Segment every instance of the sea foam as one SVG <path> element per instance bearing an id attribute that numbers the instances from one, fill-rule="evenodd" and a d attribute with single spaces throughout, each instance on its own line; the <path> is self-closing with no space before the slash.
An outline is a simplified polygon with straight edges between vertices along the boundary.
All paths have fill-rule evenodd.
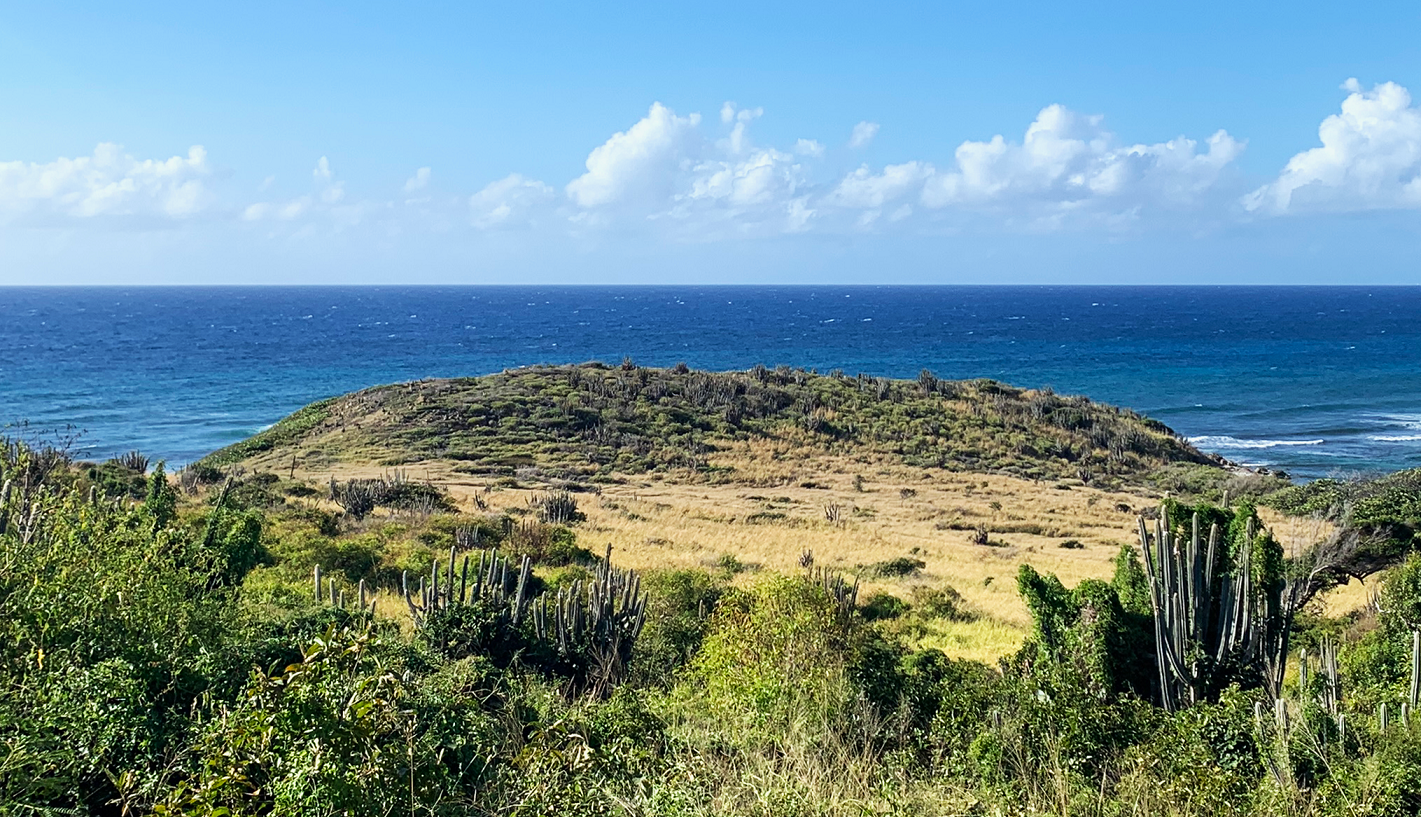
<path id="1" fill-rule="evenodd" d="M 1322 439 L 1306 440 L 1243 440 L 1229 436 L 1199 436 L 1188 438 L 1188 441 L 1198 447 L 1208 449 L 1233 449 L 1238 450 L 1265 449 L 1284 446 L 1309 446 L 1322 444 L 1326 441 Z"/>

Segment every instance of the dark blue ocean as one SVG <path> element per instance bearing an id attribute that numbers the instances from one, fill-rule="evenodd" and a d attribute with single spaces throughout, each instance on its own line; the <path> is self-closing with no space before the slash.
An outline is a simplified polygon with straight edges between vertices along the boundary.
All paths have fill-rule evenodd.
<path id="1" fill-rule="evenodd" d="M 76 446 L 84 457 L 99 458 L 135 448 L 176 465 L 251 434 L 313 399 L 392 381 L 482 374 L 529 364 L 600 360 L 727 369 L 779 364 L 910 378 L 926 367 L 943 378 L 989 377 L 1028 387 L 1044 386 L 1131 407 L 1168 424 L 1201 447 L 1241 462 L 1279 467 L 1302 477 L 1421 466 L 1421 288 L 937 287 L 504 287 L 195 288 L 0 288 L 0 425 L 29 422 L 5 433 L 21 436 L 70 426 L 83 432 Z"/>

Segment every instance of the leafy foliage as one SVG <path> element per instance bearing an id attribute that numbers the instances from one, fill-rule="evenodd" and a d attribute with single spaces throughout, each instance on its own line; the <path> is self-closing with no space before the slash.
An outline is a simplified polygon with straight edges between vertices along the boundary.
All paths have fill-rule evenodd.
<path id="1" fill-rule="evenodd" d="M 578 654 L 551 652 L 497 610 L 464 603 L 430 611 L 424 627 L 408 635 L 389 619 L 313 601 L 309 573 L 318 562 L 340 588 L 394 588 L 403 569 L 427 576 L 435 556 L 477 535 L 479 548 L 558 540 L 575 549 L 572 529 L 550 524 L 444 514 L 376 518 L 344 532 L 277 476 L 252 475 L 182 497 L 157 468 L 138 491 L 102 491 L 89 466 L 17 445 L 0 445 L 0 811 L 19 813 L 228 815 L 795 814 L 981 813 L 1253 815 L 1413 814 L 1421 805 L 1421 727 L 1380 729 L 1374 707 L 1401 701 L 1408 678 L 1410 632 L 1421 616 L 1421 556 L 1387 574 L 1375 618 L 1339 624 L 1349 735 L 1338 741 L 1298 688 L 1293 737 L 1278 746 L 1253 718 L 1263 694 L 1249 683 L 1225 685 L 1215 699 L 1174 714 L 1155 705 L 1148 579 L 1134 550 L 1121 549 L 1111 582 L 1087 581 L 1073 588 L 1026 567 L 1018 580 L 1035 622 L 1029 643 L 998 667 L 956 660 L 904 640 L 910 624 L 979 618 L 949 586 L 918 587 L 908 602 L 872 596 L 857 610 L 806 575 L 731 576 L 704 570 L 650 571 L 642 584 L 650 598 L 628 681 L 606 697 L 580 692 Z M 579 553 L 560 568 L 551 550 L 537 580 L 566 589 L 587 576 Z M 1260 549 L 1251 562 L 1262 584 L 1287 575 L 1288 564 Z M 911 385 L 915 394 L 940 395 L 951 385 L 925 378 Z M 1232 531 L 1239 513 L 1216 518 Z"/>

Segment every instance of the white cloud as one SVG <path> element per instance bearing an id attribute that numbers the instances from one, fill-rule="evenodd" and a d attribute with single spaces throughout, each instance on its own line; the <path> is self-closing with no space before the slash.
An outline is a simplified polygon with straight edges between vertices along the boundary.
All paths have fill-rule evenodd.
<path id="1" fill-rule="evenodd" d="M 470 197 L 469 202 L 471 222 L 478 228 L 485 229 L 504 227 L 525 226 L 531 223 L 540 209 L 550 203 L 556 196 L 553 188 L 539 181 L 528 179 L 518 174 L 512 174 L 502 179 L 491 183 Z"/>
<path id="2" fill-rule="evenodd" d="M 334 172 L 327 157 L 323 156 L 318 159 L 312 173 L 314 192 L 282 201 L 267 201 L 252 203 L 241 209 L 240 218 L 247 222 L 268 221 L 290 222 L 319 213 L 335 217 L 340 222 L 348 222 L 352 219 L 358 220 L 372 205 L 368 202 L 342 204 L 346 196 L 345 183 L 334 179 Z M 263 191 L 271 185 L 263 183 Z"/>
<path id="3" fill-rule="evenodd" d="M 646 116 L 626 131 L 617 133 L 591 152 L 586 161 L 587 172 L 567 185 L 566 192 L 575 204 L 584 208 L 595 208 L 618 204 L 653 204 L 668 199 L 674 191 L 677 177 L 699 151 L 702 139 L 698 131 L 700 115 L 679 116 L 659 103 L 654 103 Z"/>
<path id="4" fill-rule="evenodd" d="M 704 162 L 692 168 L 690 189 L 677 195 L 680 199 L 715 201 L 739 207 L 781 202 L 793 197 L 802 180 L 799 166 L 790 155 L 771 149 L 757 149 L 743 159 L 721 159 Z"/>
<path id="5" fill-rule="evenodd" d="M 1183 137 L 1157 143 L 1125 144 L 1105 128 L 1103 119 L 1052 105 L 1042 110 L 1017 142 L 1000 135 L 986 141 L 963 141 L 944 162 L 913 159 L 833 176 L 823 164 L 825 144 L 806 137 L 784 145 L 757 144 L 751 134 L 765 110 L 726 103 L 719 108 L 719 123 L 652 103 L 644 116 L 589 151 L 585 171 L 561 188 L 513 173 L 469 195 L 431 195 L 432 170 L 421 166 L 401 186 L 404 194 L 369 200 L 350 194 L 326 155 L 315 161 L 310 189 L 277 199 L 271 176 L 261 185 L 260 201 L 230 201 L 219 210 L 206 186 L 210 171 L 201 147 L 163 162 L 139 161 L 106 144 L 92 156 L 41 165 L 0 162 L 0 222 L 11 213 L 45 209 L 71 216 L 136 212 L 182 218 L 207 207 L 296 236 L 326 228 L 338 231 L 358 223 L 375 232 L 538 229 L 541 234 L 588 235 L 592 229 L 637 227 L 653 237 L 701 241 L 813 231 L 822 234 L 884 229 L 937 231 L 967 216 L 989 228 L 1058 227 L 1084 222 L 1121 226 L 1154 212 L 1168 212 L 1176 225 L 1201 216 L 1237 213 L 1239 189 L 1231 189 L 1228 170 L 1245 146 L 1222 130 L 1199 142 Z M 1402 203 L 1421 186 L 1421 114 L 1400 86 L 1387 84 L 1364 93 L 1354 85 L 1340 115 L 1323 122 L 1323 147 L 1297 155 L 1279 180 L 1253 194 L 1254 207 L 1281 211 L 1324 188 L 1337 200 Z M 874 140 L 880 125 L 864 120 L 854 127 L 849 146 L 862 148 Z"/>
<path id="6" fill-rule="evenodd" d="M 1243 198 L 1245 209 L 1276 214 L 1309 210 L 1338 211 L 1421 207 L 1421 108 L 1414 107 L 1407 89 L 1390 81 L 1364 91 L 1356 79 L 1349 79 L 1342 87 L 1350 93 L 1342 103 L 1341 112 L 1327 117 L 1319 127 L 1320 146 L 1293 155 L 1277 179 Z"/>
<path id="7" fill-rule="evenodd" d="M 175 156 L 165 160 L 140 160 L 123 152 L 119 145 L 105 143 L 98 145 L 91 156 L 57 159 L 49 163 L 0 162 L 0 218 L 14 218 L 26 215 L 81 218 L 110 217 L 154 217 L 166 219 L 184 219 L 196 215 L 211 204 L 213 196 L 206 183 L 211 173 L 204 147 L 192 146 L 186 157 Z"/>
<path id="8" fill-rule="evenodd" d="M 405 193 L 413 193 L 425 189 L 428 185 L 431 174 L 431 168 L 427 167 L 420 167 L 412 177 L 405 182 L 403 189 Z"/>
<path id="9" fill-rule="evenodd" d="M 828 197 L 830 203 L 840 206 L 854 208 L 879 208 L 892 201 L 919 193 L 925 181 L 933 175 L 934 170 L 930 164 L 913 161 L 901 164 L 886 166 L 881 173 L 874 173 L 866 166 L 861 167 L 843 179 Z"/>
<path id="10" fill-rule="evenodd" d="M 734 155 L 744 152 L 749 147 L 747 127 L 749 123 L 763 115 L 763 108 L 758 107 L 753 109 L 738 109 L 733 103 L 725 102 L 721 110 L 721 119 L 724 124 L 734 123 L 730 134 L 720 145 Z"/>
<path id="11" fill-rule="evenodd" d="M 848 146 L 855 149 L 865 147 L 874 139 L 880 128 L 879 124 L 866 121 L 861 121 L 856 124 L 852 130 Z"/>
<path id="12" fill-rule="evenodd" d="M 1209 138 L 1203 151 L 1195 140 L 1179 137 L 1162 143 L 1123 145 L 1103 126 L 1103 117 L 1080 115 L 1056 104 L 1042 110 L 1019 144 L 998 135 L 986 142 L 966 141 L 955 150 L 955 168 L 933 172 L 923 187 L 921 203 L 933 208 L 949 207 L 1001 209 L 1034 218 L 1080 212 L 1106 216 L 1134 213 L 1143 208 L 1182 209 L 1197 205 L 1218 183 L 1225 168 L 1241 154 L 1245 145 L 1221 129 Z"/>
<path id="13" fill-rule="evenodd" d="M 796 143 L 794 152 L 800 155 L 812 158 L 822 158 L 825 153 L 825 146 L 815 140 L 811 139 L 799 138 Z"/>
<path id="14" fill-rule="evenodd" d="M 282 202 L 261 202 L 252 204 L 243 209 L 241 216 L 244 221 L 259 221 L 269 219 L 273 219 L 281 221 L 292 221 L 306 214 L 312 209 L 313 201 L 312 196 L 302 196 Z"/>

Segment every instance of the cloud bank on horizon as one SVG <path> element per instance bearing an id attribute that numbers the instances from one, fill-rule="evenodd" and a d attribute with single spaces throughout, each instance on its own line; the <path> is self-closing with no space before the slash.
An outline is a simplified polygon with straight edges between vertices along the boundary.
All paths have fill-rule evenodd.
<path id="1" fill-rule="evenodd" d="M 877 137 L 886 125 L 862 120 L 847 135 L 808 134 L 783 147 L 758 143 L 751 132 L 765 111 L 728 102 L 711 118 L 653 103 L 644 117 L 589 149 L 582 174 L 565 180 L 528 178 L 515 169 L 477 190 L 441 190 L 438 170 L 410 157 L 410 177 L 386 195 L 352 196 L 330 157 L 317 158 L 306 193 L 285 198 L 231 192 L 202 145 L 167 159 L 136 158 L 114 144 L 101 144 L 89 155 L 42 162 L 0 161 L 0 225 L 8 229 L 174 230 L 224 222 L 265 236 L 296 237 L 318 231 L 366 229 L 401 235 L 420 230 L 517 233 L 532 241 L 551 233 L 574 241 L 607 233 L 635 232 L 685 243 L 807 234 L 842 235 L 893 233 L 935 235 L 970 229 L 1033 233 L 1172 229 L 1190 231 L 1295 215 L 1421 209 L 1421 113 L 1405 87 L 1387 81 L 1368 89 L 1349 79 L 1339 111 L 1321 120 L 1318 145 L 1299 150 L 1272 179 L 1251 181 L 1235 167 L 1248 141 L 1222 130 L 1201 138 L 1179 136 L 1161 142 L 1133 143 L 1112 133 L 1102 115 L 1080 113 L 1057 103 L 1043 108 L 1022 133 L 960 142 L 946 162 L 921 158 L 834 172 Z"/>

